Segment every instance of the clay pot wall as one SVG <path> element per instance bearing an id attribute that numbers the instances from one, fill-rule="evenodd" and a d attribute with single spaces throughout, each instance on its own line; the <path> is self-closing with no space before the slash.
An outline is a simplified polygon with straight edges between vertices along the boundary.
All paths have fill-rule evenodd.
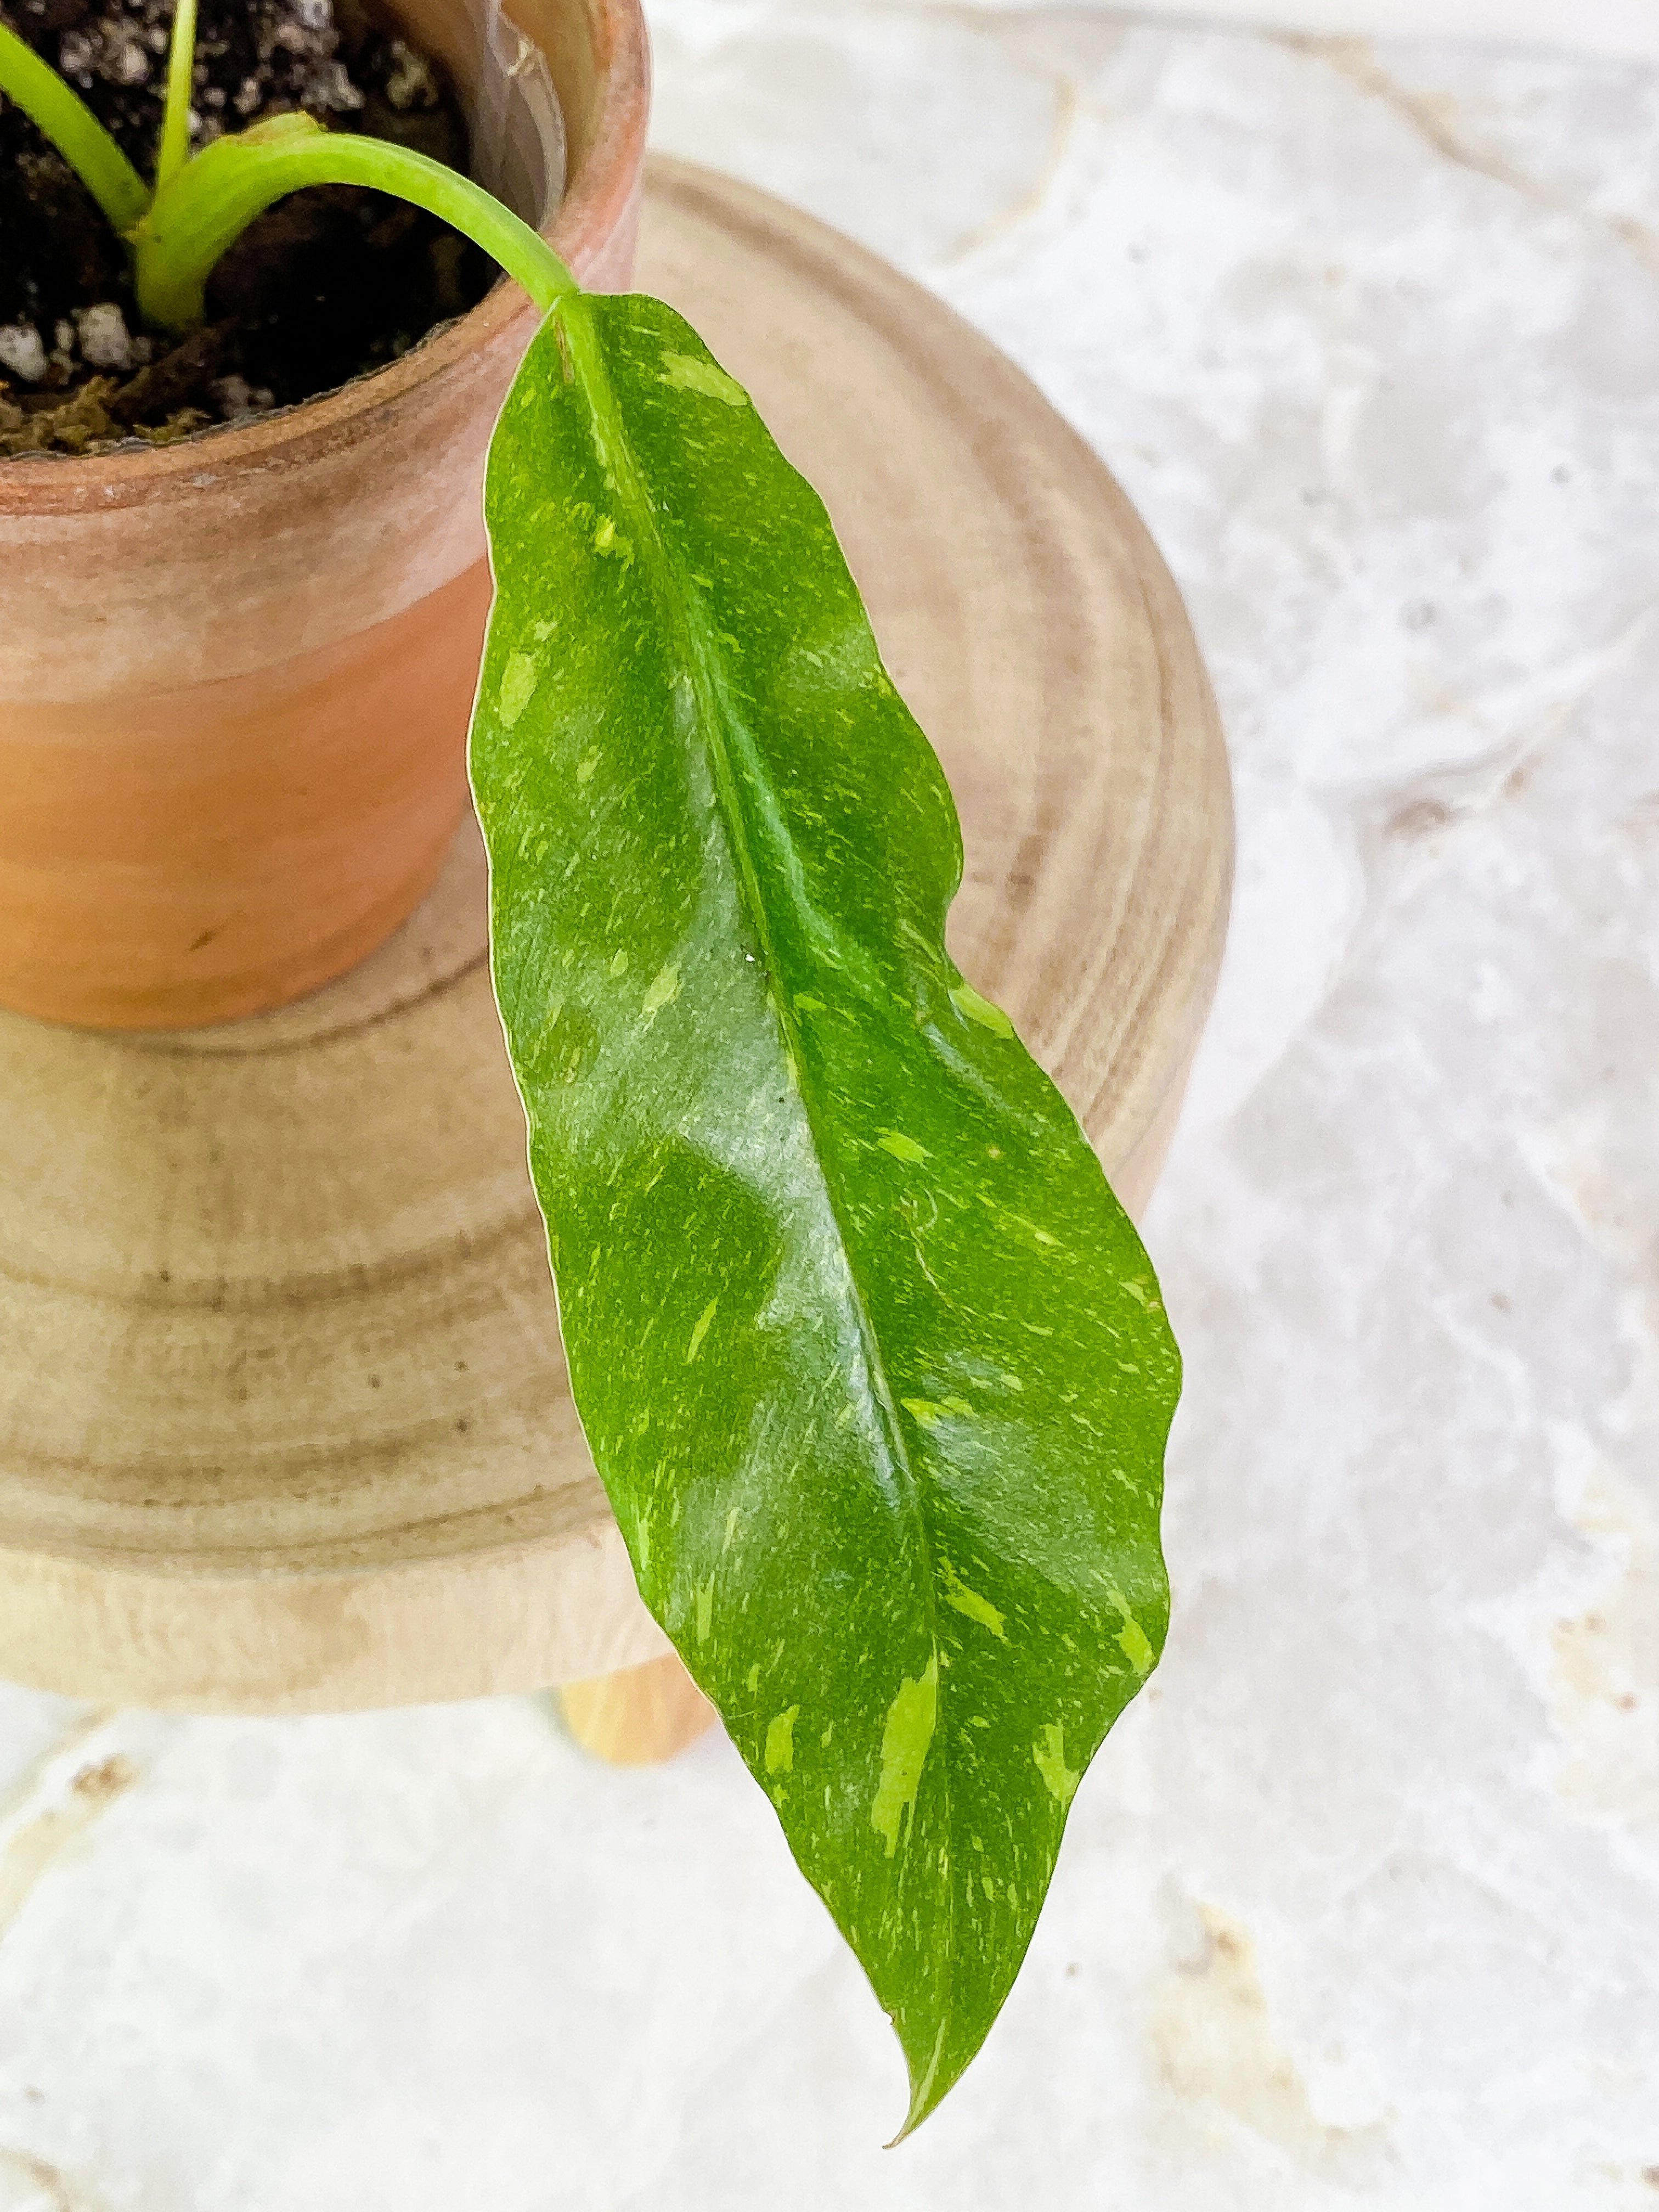
<path id="1" fill-rule="evenodd" d="M 481 515 L 481 477 L 490 429 L 536 319 L 522 293 L 503 283 L 465 319 L 374 376 L 283 414 L 158 450 L 0 464 L 0 1004 L 50 1019 L 113 1028 L 187 1027 L 269 1007 L 314 988 L 361 959 L 405 920 L 435 875 L 466 799 L 464 746 L 489 593 Z M 513 0 L 514 21 L 545 59 L 565 124 L 568 185 L 544 233 L 590 288 L 622 289 L 632 268 L 648 96 L 648 51 L 638 0 Z M 556 193 L 557 124 L 538 69 L 513 72 L 468 0 L 399 0 L 400 12 L 467 88 L 487 180 L 537 221 Z"/>

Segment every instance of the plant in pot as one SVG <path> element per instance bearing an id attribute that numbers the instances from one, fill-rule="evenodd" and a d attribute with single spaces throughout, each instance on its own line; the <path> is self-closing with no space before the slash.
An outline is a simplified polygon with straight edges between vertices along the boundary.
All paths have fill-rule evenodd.
<path id="1" fill-rule="evenodd" d="M 745 393 L 674 311 L 647 297 L 585 290 L 542 236 L 479 185 L 422 153 L 286 114 L 190 151 L 195 0 L 179 0 L 153 173 L 143 175 L 33 47 L 0 23 L 0 88 L 52 140 L 125 242 L 137 313 L 174 343 L 202 327 L 209 276 L 260 214 L 305 186 L 363 184 L 441 216 L 501 264 L 541 312 L 489 444 L 484 503 L 495 588 L 471 731 L 471 785 L 490 857 L 492 969 L 544 1213 L 574 1396 L 646 1601 L 710 1698 L 896 2027 L 911 2076 L 910 2127 L 933 2108 L 980 2047 L 1026 1951 L 1082 1771 L 1158 1656 L 1168 1607 L 1158 1532 L 1163 1455 L 1179 1368 L 1150 1263 L 1064 1100 L 944 949 L 962 843 L 943 772 L 890 680 L 820 501 L 778 452 Z"/>

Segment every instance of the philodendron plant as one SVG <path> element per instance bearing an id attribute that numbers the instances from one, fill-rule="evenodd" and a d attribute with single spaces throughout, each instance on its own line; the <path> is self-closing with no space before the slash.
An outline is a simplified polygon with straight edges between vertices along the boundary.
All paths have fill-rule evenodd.
<path id="1" fill-rule="evenodd" d="M 286 116 L 189 154 L 194 0 L 179 0 L 155 185 L 145 183 L 67 83 L 0 26 L 0 86 L 56 143 L 130 246 L 140 311 L 161 331 L 191 328 L 213 264 L 259 211 L 303 185 L 369 185 L 434 211 L 491 252 L 544 311 L 492 440 L 485 507 L 497 589 L 470 741 L 473 792 L 490 854 L 493 976 L 528 1127 L 575 1401 L 647 1603 L 712 1701 L 896 2025 L 909 2068 L 912 2127 L 936 2105 L 981 2046 L 1030 1942 L 1082 1772 L 1159 1654 L 1168 1610 L 1158 1528 L 1163 1452 L 1180 1372 L 1151 1265 L 1065 1102 L 943 947 L 963 857 L 956 811 L 937 759 L 889 679 L 822 502 L 779 453 L 746 395 L 678 315 L 652 298 L 586 294 L 544 240 L 474 183 L 411 152 Z"/>

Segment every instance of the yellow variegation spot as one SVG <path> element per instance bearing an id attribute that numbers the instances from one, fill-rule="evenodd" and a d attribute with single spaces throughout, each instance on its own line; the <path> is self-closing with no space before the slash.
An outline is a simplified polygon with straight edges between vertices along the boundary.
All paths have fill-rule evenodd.
<path id="1" fill-rule="evenodd" d="M 716 1312 L 720 1298 L 717 1294 L 707 1304 L 693 1327 L 685 1358 L 688 1364 L 696 1360 Z"/>
<path id="2" fill-rule="evenodd" d="M 956 1395 L 937 1401 L 905 1397 L 900 1402 L 925 1428 L 935 1427 L 941 1419 L 951 1416 L 961 1419 L 973 1419 L 974 1409 L 967 1401 Z"/>
<path id="3" fill-rule="evenodd" d="M 1115 1640 L 1138 1673 L 1144 1676 L 1152 1671 L 1156 1657 L 1153 1647 L 1121 1590 L 1115 1583 L 1108 1588 L 1108 1595 L 1123 1621 Z"/>
<path id="4" fill-rule="evenodd" d="M 1081 1778 L 1081 1770 L 1072 1770 L 1065 1763 L 1062 1723 L 1047 1723 L 1033 1748 L 1033 1759 L 1051 1796 L 1063 1807 L 1069 1805 Z"/>
<path id="5" fill-rule="evenodd" d="M 894 1158 L 908 1164 L 921 1164 L 930 1157 L 928 1151 L 912 1138 L 900 1132 L 887 1131 L 881 1133 L 877 1139 L 878 1146 Z"/>
<path id="6" fill-rule="evenodd" d="M 750 404 L 744 388 L 713 362 L 669 350 L 662 356 L 664 364 L 661 381 L 673 388 L 689 391 L 737 409 Z"/>
<path id="7" fill-rule="evenodd" d="M 516 650 L 508 656 L 497 692 L 497 713 L 503 727 L 512 730 L 535 694 L 541 672 L 541 659 Z"/>
<path id="8" fill-rule="evenodd" d="M 707 1641 L 712 1628 L 712 1613 L 714 1587 L 713 1577 L 696 1587 L 696 1636 L 700 1645 Z"/>
<path id="9" fill-rule="evenodd" d="M 943 1594 L 946 1603 L 954 1609 L 986 1627 L 999 1640 L 1006 1641 L 1005 1617 L 994 1605 L 963 1583 L 950 1562 L 941 1558 L 939 1566 L 944 1585 Z"/>
<path id="10" fill-rule="evenodd" d="M 787 1773 L 793 1771 L 793 1729 L 799 1711 L 798 1705 L 774 1717 L 769 1724 L 764 1745 L 764 1762 L 768 1773 Z"/>
<path id="11" fill-rule="evenodd" d="M 1000 1037 L 1012 1038 L 1014 1033 L 1011 1020 L 1002 1010 L 986 1000 L 963 979 L 952 988 L 950 994 L 952 1003 L 966 1018 Z"/>
<path id="12" fill-rule="evenodd" d="M 642 1001 L 641 1012 L 647 1028 L 659 1013 L 678 996 L 682 984 L 678 964 L 669 963 L 661 969 L 648 988 Z"/>
<path id="13" fill-rule="evenodd" d="M 903 1678 L 886 1712 L 881 1747 L 879 1778 L 871 1809 L 871 1825 L 884 1839 L 888 1858 L 896 1854 L 907 1814 L 913 1819 L 915 1799 L 937 1717 L 939 1665 L 935 1652 L 920 1678 Z"/>

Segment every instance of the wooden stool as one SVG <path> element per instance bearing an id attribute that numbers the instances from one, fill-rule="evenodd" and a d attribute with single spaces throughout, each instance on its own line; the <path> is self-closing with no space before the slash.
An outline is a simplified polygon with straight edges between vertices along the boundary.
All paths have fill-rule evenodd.
<path id="1" fill-rule="evenodd" d="M 349 977 L 295 1007 L 215 1030 L 133 1038 L 0 1023 L 0 1674 L 97 1702 L 250 1712 L 339 1710 L 564 1686 L 564 1713 L 579 1740 L 617 1761 L 666 1757 L 713 1717 L 641 1605 L 569 1398 L 521 1121 L 487 975 L 483 852 L 469 824 L 433 896 L 398 938 Z M 1074 1106 L 1132 1212 L 1150 1194 L 1213 988 L 1225 927 L 1232 849 L 1229 776 L 1210 695 L 1180 601 L 1143 528 L 1103 466 L 1008 362 L 934 301 L 857 247 L 759 193 L 674 163 L 652 173 L 639 282 L 687 312 L 829 502 L 894 677 L 940 751 L 963 816 L 967 876 L 951 918 L 952 951 L 972 981 L 1003 1006 Z"/>

